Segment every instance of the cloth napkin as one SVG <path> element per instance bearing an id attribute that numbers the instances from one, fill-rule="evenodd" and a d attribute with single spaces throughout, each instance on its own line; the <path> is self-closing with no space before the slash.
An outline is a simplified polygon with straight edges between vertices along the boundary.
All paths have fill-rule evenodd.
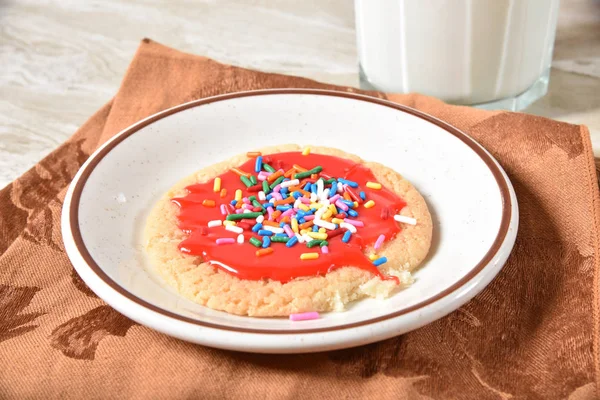
<path id="1" fill-rule="evenodd" d="M 513 253 L 501 272 L 481 294 L 453 313 L 418 330 L 382 342 L 351 349 L 306 355 L 259 355 L 213 349 L 180 341 L 139 325 L 113 310 L 89 290 L 73 269 L 65 253 L 60 230 L 60 212 L 66 189 L 79 167 L 97 147 L 124 128 L 149 115 L 187 101 L 230 92 L 269 88 L 318 88 L 364 93 L 357 89 L 323 84 L 307 79 L 253 71 L 186 54 L 144 38 L 115 97 L 99 110 L 66 142 L 0 193 L 0 398 L 221 398 L 236 399 L 298 398 L 455 399 L 552 398 L 595 399 L 599 375 L 599 337 L 600 199 L 588 129 L 520 113 L 492 112 L 450 105 L 423 95 L 390 95 L 374 92 L 367 93 L 425 111 L 467 132 L 487 148 L 505 169 L 515 187 L 520 208 L 520 227 Z"/>

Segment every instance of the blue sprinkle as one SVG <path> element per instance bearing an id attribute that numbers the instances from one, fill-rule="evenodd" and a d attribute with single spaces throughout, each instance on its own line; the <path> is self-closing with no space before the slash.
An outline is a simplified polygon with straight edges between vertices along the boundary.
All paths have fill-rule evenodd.
<path id="1" fill-rule="evenodd" d="M 357 188 L 359 184 L 353 181 L 347 180 L 342 178 L 338 178 L 338 182 L 340 182 L 349 186 L 353 188 Z"/>
<path id="2" fill-rule="evenodd" d="M 330 190 L 330 195 L 335 195 L 335 194 L 337 191 L 337 182 L 332 182 Z"/>
<path id="3" fill-rule="evenodd" d="M 339 228 L 339 224 L 333 224 L 335 225 L 335 229 L 338 229 Z"/>
<path id="4" fill-rule="evenodd" d="M 257 173 L 261 172 L 262 168 L 262 156 L 258 156 L 256 159 L 255 164 L 255 172 Z"/>
<path id="5" fill-rule="evenodd" d="M 287 188 L 281 188 L 280 191 L 280 195 L 281 193 L 284 198 L 288 197 L 289 189 Z"/>
<path id="6" fill-rule="evenodd" d="M 299 224 L 305 223 L 307 221 L 303 218 L 299 218 L 298 221 Z"/>
<path id="7" fill-rule="evenodd" d="M 280 225 L 281 229 L 282 228 L 287 224 L 285 222 L 281 222 Z"/>
<path id="8" fill-rule="evenodd" d="M 297 199 L 303 196 L 302 192 L 296 191 L 292 193 L 292 196 L 296 199 Z"/>
<path id="9" fill-rule="evenodd" d="M 358 212 L 352 209 L 349 209 L 347 213 L 348 213 L 349 216 L 354 217 L 358 217 Z"/>
<path id="10" fill-rule="evenodd" d="M 311 215 L 317 210 L 313 208 L 308 211 L 306 213 L 305 211 L 306 215 Z"/>
<path id="11" fill-rule="evenodd" d="M 381 257 L 373 261 L 373 263 L 375 266 L 379 266 L 387 262 L 387 257 Z"/>
<path id="12" fill-rule="evenodd" d="M 312 230 L 314 232 L 318 232 L 319 228 L 317 225 L 313 225 Z"/>
<path id="13" fill-rule="evenodd" d="M 342 238 L 342 240 L 344 243 L 348 243 L 352 235 L 352 234 L 349 230 L 345 232 Z"/>
<path id="14" fill-rule="evenodd" d="M 360 198 L 364 201 L 366 200 L 366 195 L 364 191 L 361 191 L 359 194 Z"/>
<path id="15" fill-rule="evenodd" d="M 304 188 L 305 191 L 310 191 L 311 189 L 312 184 L 309 182 L 308 181 Z"/>
<path id="16" fill-rule="evenodd" d="M 290 209 L 292 209 L 292 206 L 288 205 L 278 205 L 277 207 L 276 205 L 276 210 L 278 210 L 284 212 Z"/>
<path id="17" fill-rule="evenodd" d="M 266 199 L 267 201 L 271 200 L 272 196 L 273 198 L 272 194 L 268 194 L 267 196 L 266 194 Z"/>
<path id="18" fill-rule="evenodd" d="M 271 242 L 271 239 L 267 236 L 265 236 L 263 237 L 262 248 L 266 248 L 270 246 Z"/>
<path id="19" fill-rule="evenodd" d="M 295 236 L 294 235 L 291 239 L 286 242 L 286 247 L 291 247 L 297 243 L 298 242 L 298 238 Z"/>
<path id="20" fill-rule="evenodd" d="M 256 233 L 257 232 L 262 229 L 263 225 L 260 223 L 255 224 L 252 228 L 252 231 Z"/>
<path id="21" fill-rule="evenodd" d="M 233 200 L 229 203 L 234 206 L 237 204 L 237 200 Z"/>
<path id="22" fill-rule="evenodd" d="M 267 209 L 266 208 L 273 205 L 272 204 L 272 203 L 267 202 L 265 203 L 260 204 L 264 207 L 263 208 Z"/>
<path id="23" fill-rule="evenodd" d="M 311 193 L 317 194 L 317 186 L 318 185 L 315 184 L 311 185 Z"/>
<path id="24" fill-rule="evenodd" d="M 297 210 L 296 215 L 297 218 L 301 218 L 305 216 L 306 215 L 308 214 L 305 211 L 301 210 Z"/>
<path id="25" fill-rule="evenodd" d="M 354 202 L 348 200 L 342 199 L 340 199 L 341 202 L 349 206 L 350 207 L 354 207 Z"/>
<path id="26" fill-rule="evenodd" d="M 273 236 L 277 237 L 288 237 L 288 235 L 284 233 L 278 233 Z"/>
<path id="27" fill-rule="evenodd" d="M 269 230 L 265 230 L 261 229 L 259 230 L 258 231 L 258 235 L 263 236 L 272 236 L 273 234 L 273 232 Z"/>

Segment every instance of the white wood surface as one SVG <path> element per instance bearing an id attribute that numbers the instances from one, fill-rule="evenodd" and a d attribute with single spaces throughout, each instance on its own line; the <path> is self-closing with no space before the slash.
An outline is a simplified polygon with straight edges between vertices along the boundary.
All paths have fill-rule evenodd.
<path id="1" fill-rule="evenodd" d="M 357 86 L 358 82 L 352 0 L 295 1 L 287 0 L 208 0 L 186 1 L 154 0 L 0 0 L 0 188 L 25 171 L 74 132 L 84 121 L 113 96 L 140 40 L 146 37 L 181 50 L 211 57 L 223 62 L 268 71 L 304 76 L 331 83 Z M 586 124 L 590 127 L 596 155 L 600 157 L 600 2 L 596 0 L 562 0 L 549 94 L 525 111 L 569 122 Z"/>

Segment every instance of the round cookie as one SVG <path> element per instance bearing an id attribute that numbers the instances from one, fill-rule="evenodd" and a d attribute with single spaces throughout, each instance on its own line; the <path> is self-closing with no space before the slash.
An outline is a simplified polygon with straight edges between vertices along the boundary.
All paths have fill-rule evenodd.
<path id="1" fill-rule="evenodd" d="M 197 183 L 208 182 L 223 173 L 246 162 L 249 158 L 244 154 L 205 168 L 183 179 L 172 187 L 158 202 L 149 215 L 145 229 L 145 247 L 151 263 L 162 278 L 182 296 L 202 305 L 234 314 L 265 317 L 272 316 L 281 316 L 310 311 L 342 311 L 345 304 L 368 296 L 382 298 L 388 297 L 398 286 L 390 281 L 384 281 L 367 271 L 350 266 L 337 269 L 322 276 L 298 278 L 286 283 L 270 280 L 253 281 L 240 279 L 205 262 L 200 257 L 182 254 L 177 245 L 188 236 L 178 228 L 177 216 L 179 208 L 171 202 L 171 198 L 186 195 L 185 187 Z M 408 205 L 402 209 L 401 214 L 417 219 L 417 225 L 402 224 L 402 231 L 393 239 L 387 242 L 376 252 L 381 256 L 386 256 L 389 260 L 379 268 L 384 274 L 398 276 L 402 288 L 412 283 L 411 271 L 421 263 L 429 251 L 432 234 L 432 224 L 431 217 L 424 199 L 413 186 L 398 173 L 378 163 L 364 162 L 358 157 L 333 148 L 311 147 L 311 152 L 343 158 L 366 165 L 371 170 L 380 183 L 401 197 Z M 298 145 L 283 145 L 260 149 L 263 155 L 302 150 Z M 370 253 L 372 249 L 368 248 L 366 252 Z"/>

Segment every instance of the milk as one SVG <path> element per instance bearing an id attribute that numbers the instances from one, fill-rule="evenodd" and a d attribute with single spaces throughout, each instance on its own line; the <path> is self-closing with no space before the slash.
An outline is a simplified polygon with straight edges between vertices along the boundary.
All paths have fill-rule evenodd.
<path id="1" fill-rule="evenodd" d="M 390 92 L 418 92 L 434 96 L 449 102 L 460 104 L 479 104 L 517 96 L 526 91 L 539 79 L 547 76 L 551 61 L 558 10 L 559 0 L 355 0 L 357 42 L 362 80 L 367 87 Z"/>

